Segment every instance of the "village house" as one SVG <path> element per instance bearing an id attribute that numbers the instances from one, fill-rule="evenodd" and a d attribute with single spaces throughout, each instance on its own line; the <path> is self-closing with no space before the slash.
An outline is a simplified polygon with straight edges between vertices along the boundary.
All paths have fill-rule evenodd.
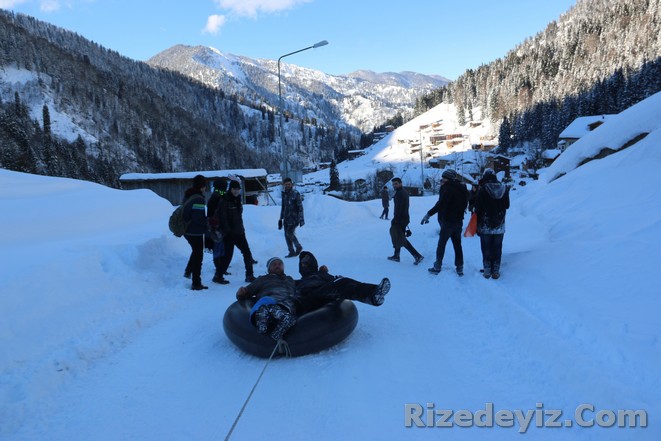
<path id="1" fill-rule="evenodd" d="M 561 132 L 559 136 L 557 145 L 559 150 L 563 151 L 572 144 L 585 135 L 594 130 L 605 122 L 610 118 L 614 117 L 616 115 L 598 115 L 596 116 L 590 116 L 578 117 Z"/>

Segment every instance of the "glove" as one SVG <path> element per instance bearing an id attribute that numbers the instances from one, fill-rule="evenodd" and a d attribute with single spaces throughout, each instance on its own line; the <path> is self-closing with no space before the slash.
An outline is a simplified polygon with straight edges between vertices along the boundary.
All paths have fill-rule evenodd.
<path id="1" fill-rule="evenodd" d="M 281 219 L 279 219 L 278 224 L 278 228 L 280 231 L 283 227 L 283 220 Z"/>
<path id="2" fill-rule="evenodd" d="M 304 220 L 301 220 L 299 224 L 300 227 L 303 227 L 305 223 Z"/>
<path id="3" fill-rule="evenodd" d="M 248 290 L 247 291 L 246 287 L 240 287 L 237 291 L 236 295 L 236 299 L 238 300 L 242 300 L 247 299 L 250 297 Z"/>
<path id="4" fill-rule="evenodd" d="M 421 223 L 421 225 L 429 223 L 429 218 L 430 218 L 429 214 L 427 214 L 422 218 Z"/>

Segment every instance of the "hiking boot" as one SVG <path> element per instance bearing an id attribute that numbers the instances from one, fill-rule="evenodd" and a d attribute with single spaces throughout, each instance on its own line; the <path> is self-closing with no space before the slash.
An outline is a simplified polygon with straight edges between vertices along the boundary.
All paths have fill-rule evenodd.
<path id="1" fill-rule="evenodd" d="M 391 284 L 388 278 L 383 278 L 382 280 L 376 288 L 371 300 L 373 305 L 378 306 L 382 305 L 384 303 L 384 299 L 390 290 Z"/>
<path id="2" fill-rule="evenodd" d="M 195 284 L 191 286 L 192 291 L 193 290 L 203 290 L 208 289 L 208 286 L 206 286 L 202 284 Z"/>
<path id="3" fill-rule="evenodd" d="M 287 331 L 295 325 L 296 321 L 295 316 L 290 313 L 283 308 L 279 307 L 273 308 L 271 316 L 278 322 L 270 335 L 274 340 L 279 341 L 284 335 Z"/>
<path id="4" fill-rule="evenodd" d="M 414 265 L 419 265 L 417 264 L 421 263 L 424 258 L 424 256 L 420 255 L 416 257 L 414 261 Z"/>
<path id="5" fill-rule="evenodd" d="M 192 272 L 189 270 L 185 270 L 184 274 L 183 275 L 185 278 L 190 279 L 191 279 L 192 275 Z"/>
<path id="6" fill-rule="evenodd" d="M 295 251 L 291 251 L 284 257 L 287 258 L 296 257 L 298 255 Z"/>
<path id="7" fill-rule="evenodd" d="M 256 277 L 253 275 L 247 275 L 245 279 L 246 284 L 247 283 L 250 283 L 256 280 Z"/>
<path id="8" fill-rule="evenodd" d="M 457 268 L 456 266 L 456 271 L 457 275 L 462 276 L 464 275 L 463 266 L 458 266 Z"/>
<path id="9" fill-rule="evenodd" d="M 487 279 L 491 278 L 491 269 L 489 268 L 484 268 L 483 275 L 483 277 Z"/>
<path id="10" fill-rule="evenodd" d="M 221 276 L 214 276 L 212 280 L 212 282 L 219 284 L 225 285 L 231 283 L 227 280 L 223 278 L 225 277 Z"/>
<path id="11" fill-rule="evenodd" d="M 302 247 L 297 247 L 295 253 L 296 257 L 297 256 L 302 252 Z"/>
<path id="12" fill-rule="evenodd" d="M 434 266 L 430 268 L 428 268 L 428 271 L 433 274 L 438 275 L 441 271 L 441 267 L 438 267 Z"/>
<path id="13" fill-rule="evenodd" d="M 387 257 L 387 259 L 392 261 L 399 262 L 400 262 L 400 258 L 399 255 L 395 255 Z"/>
<path id="14" fill-rule="evenodd" d="M 500 275 L 499 272 L 493 272 L 491 276 L 494 279 L 499 279 Z"/>
<path id="15" fill-rule="evenodd" d="M 266 306 L 260 306 L 254 314 L 253 318 L 255 326 L 257 329 L 258 333 L 263 334 L 267 333 L 269 325 L 270 317 L 270 309 Z"/>

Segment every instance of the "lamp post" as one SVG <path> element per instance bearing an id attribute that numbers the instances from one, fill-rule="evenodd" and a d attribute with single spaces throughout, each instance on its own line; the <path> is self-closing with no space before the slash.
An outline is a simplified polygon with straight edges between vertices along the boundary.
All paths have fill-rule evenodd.
<path id="1" fill-rule="evenodd" d="M 322 40 L 314 45 L 288 53 L 279 57 L 277 62 L 278 74 L 278 85 L 279 101 L 280 117 L 279 122 L 280 134 L 282 149 L 282 178 L 286 178 L 289 172 L 286 143 L 283 128 L 283 115 L 284 111 L 283 107 L 281 87 L 281 60 L 286 57 L 296 54 L 303 51 L 320 47 L 328 44 L 327 40 Z"/>
<path id="2" fill-rule="evenodd" d="M 422 134 L 424 125 L 419 127 L 420 137 L 420 156 L 421 178 L 421 195 L 424 195 L 424 171 L 423 150 L 423 134 Z"/>

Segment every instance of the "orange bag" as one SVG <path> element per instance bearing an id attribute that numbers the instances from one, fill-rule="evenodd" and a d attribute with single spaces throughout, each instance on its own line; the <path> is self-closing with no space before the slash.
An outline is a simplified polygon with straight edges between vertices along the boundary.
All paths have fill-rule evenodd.
<path id="1" fill-rule="evenodd" d="M 477 232 L 477 215 L 474 211 L 471 215 L 469 222 L 466 229 L 465 228 L 464 237 L 473 237 Z"/>

